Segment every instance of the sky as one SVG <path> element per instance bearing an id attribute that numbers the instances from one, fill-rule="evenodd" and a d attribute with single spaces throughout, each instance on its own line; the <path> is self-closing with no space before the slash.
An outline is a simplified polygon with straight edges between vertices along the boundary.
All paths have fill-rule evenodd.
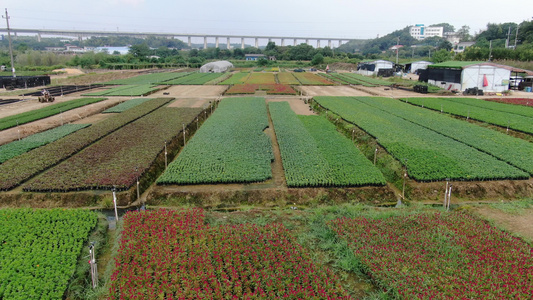
<path id="1" fill-rule="evenodd" d="M 457 29 L 464 25 L 469 26 L 471 35 L 484 29 L 488 23 L 520 22 L 533 20 L 533 0 L 485 0 L 481 1 L 463 0 L 432 1 L 412 0 L 397 1 L 389 0 L 364 1 L 360 0 L 268 0 L 264 1 L 250 0 L 186 0 L 84 0 L 4 0 L 3 3 L 9 14 L 10 28 L 42 29 L 95 30 L 139 32 L 167 32 L 187 34 L 252 35 L 265 36 L 292 36 L 355 39 L 367 39 L 385 35 L 393 31 L 417 24 L 426 24 L 449 23 Z M 5 8 L 1 13 L 5 17 Z"/>

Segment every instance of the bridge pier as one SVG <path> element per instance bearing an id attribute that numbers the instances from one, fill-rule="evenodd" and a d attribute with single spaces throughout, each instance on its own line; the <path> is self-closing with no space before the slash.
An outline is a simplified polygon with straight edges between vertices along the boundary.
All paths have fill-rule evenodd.
<path id="1" fill-rule="evenodd" d="M 216 37 L 215 40 L 215 47 L 218 48 L 219 48 L 219 37 Z"/>
<path id="2" fill-rule="evenodd" d="M 204 48 L 202 49 L 207 49 L 207 36 L 204 36 Z"/>
<path id="3" fill-rule="evenodd" d="M 317 40 L 317 48 L 320 48 L 320 40 Z"/>
<path id="4" fill-rule="evenodd" d="M 309 39 L 305 39 L 305 42 L 308 46 L 309 44 Z"/>
<path id="5" fill-rule="evenodd" d="M 241 37 L 241 49 L 244 49 L 245 47 L 244 39 L 245 38 Z"/>
<path id="6" fill-rule="evenodd" d="M 343 41 L 341 40 L 339 40 L 339 42 L 338 46 L 341 46 Z"/>
<path id="7" fill-rule="evenodd" d="M 293 42 L 294 46 L 297 46 L 297 39 L 294 39 Z"/>
<path id="8" fill-rule="evenodd" d="M 332 40 L 328 40 L 328 47 L 331 48 L 332 48 Z"/>
<path id="9" fill-rule="evenodd" d="M 281 40 L 281 45 L 282 47 L 285 46 L 285 40 L 283 37 Z"/>
<path id="10" fill-rule="evenodd" d="M 227 37 L 227 49 L 229 50 L 231 46 L 230 43 L 230 37 Z"/>
<path id="11" fill-rule="evenodd" d="M 39 33 L 38 32 L 37 37 L 38 42 L 41 42 L 41 34 Z"/>
<path id="12" fill-rule="evenodd" d="M 255 48 L 259 48 L 258 38 L 255 38 Z"/>
<path id="13" fill-rule="evenodd" d="M 189 35 L 188 38 L 188 47 L 190 48 L 192 45 L 191 41 L 191 37 Z"/>

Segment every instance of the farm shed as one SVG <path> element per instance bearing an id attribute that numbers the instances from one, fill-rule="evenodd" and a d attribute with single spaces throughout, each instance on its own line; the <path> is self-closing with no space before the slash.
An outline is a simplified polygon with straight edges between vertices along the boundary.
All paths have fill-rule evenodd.
<path id="1" fill-rule="evenodd" d="M 260 59 L 261 58 L 265 58 L 266 60 L 266 56 L 263 54 L 245 54 L 245 60 L 248 61 L 256 61 Z"/>
<path id="2" fill-rule="evenodd" d="M 234 67 L 233 64 L 228 61 L 215 61 L 217 62 L 212 62 L 205 64 L 200 68 L 200 72 L 203 73 L 221 73 L 226 71 L 229 69 Z"/>
<path id="3" fill-rule="evenodd" d="M 453 90 L 464 91 L 470 88 L 477 88 L 486 92 L 502 92 L 509 90 L 509 80 L 512 73 L 523 72 L 531 72 L 509 66 L 496 64 L 488 62 L 474 62 L 450 61 L 442 63 L 430 65 L 419 80 L 424 81 L 448 90 Z"/>
<path id="4" fill-rule="evenodd" d="M 405 68 L 406 72 L 411 73 L 415 73 L 419 70 L 423 70 L 427 69 L 428 66 L 433 64 L 432 62 L 424 61 L 414 61 L 416 62 L 412 62 L 405 64 Z"/>
<path id="5" fill-rule="evenodd" d="M 358 63 L 357 69 L 357 73 L 360 74 L 370 76 L 375 75 L 379 76 L 383 76 L 390 72 L 392 77 L 392 75 L 394 63 L 393 63 L 389 61 L 381 60 L 377 60 L 375 61 L 365 61 Z"/>

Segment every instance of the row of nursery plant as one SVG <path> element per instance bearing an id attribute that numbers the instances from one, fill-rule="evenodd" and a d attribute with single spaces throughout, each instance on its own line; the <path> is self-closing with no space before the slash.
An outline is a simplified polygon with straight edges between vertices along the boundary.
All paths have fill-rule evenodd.
<path id="1" fill-rule="evenodd" d="M 219 73 L 191 73 L 190 75 L 163 82 L 163 83 L 160 84 L 171 85 L 201 85 L 205 84 L 210 81 L 214 80 L 222 76 L 225 76 L 225 74 Z"/>
<path id="2" fill-rule="evenodd" d="M 427 110 L 402 102 L 388 98 L 366 97 L 357 97 L 358 102 L 359 101 L 387 112 L 461 142 L 491 155 L 525 171 L 533 176 L 533 144 L 522 139 L 516 138 L 502 133 L 451 117 L 449 115 Z"/>
<path id="3" fill-rule="evenodd" d="M 336 131 L 336 127 L 324 118 L 319 116 L 297 116 L 290 107 L 288 102 L 270 102 L 269 108 L 280 150 L 287 183 L 289 187 L 323 186 L 350 186 L 373 185 L 385 185 L 385 179 L 376 167 L 355 147 L 351 141 Z"/>
<path id="4" fill-rule="evenodd" d="M 170 99 L 152 99 L 151 100 L 115 116 L 101 121 L 89 127 L 80 130 L 56 141 L 22 154 L 7 161 L 0 165 L 0 190 L 8 190 L 20 185 L 31 177 L 53 166 L 66 159 L 98 140 L 114 131 L 168 103 Z"/>
<path id="5" fill-rule="evenodd" d="M 108 109 L 102 112 L 105 113 L 119 113 L 124 112 L 124 111 L 134 107 L 152 99 L 153 98 L 138 98 L 134 99 L 128 100 Z"/>
<path id="6" fill-rule="evenodd" d="M 97 218 L 96 214 L 87 210 L 66 210 L 62 209 L 44 210 L 16 209 L 1 209 L 0 214 L 0 299 L 8 300 L 25 299 L 62 299 L 76 267 L 83 246 L 90 232 L 96 224 Z"/>
<path id="7" fill-rule="evenodd" d="M 294 85 L 298 85 L 301 83 L 296 78 L 292 72 L 279 72 L 281 73 L 277 73 L 277 77 L 278 81 L 280 84 Z"/>
<path id="8" fill-rule="evenodd" d="M 154 86 L 150 84 L 146 84 L 142 85 L 126 85 L 120 86 L 103 91 L 84 94 L 84 96 L 141 96 L 146 95 L 158 90 L 159 88 Z"/>
<path id="9" fill-rule="evenodd" d="M 163 107 L 131 123 L 108 135 L 77 154 L 26 183 L 21 186 L 26 191 L 58 191 L 62 192 L 92 189 L 111 189 L 115 187 L 120 190 L 125 190 L 134 185 L 137 177 L 139 177 L 151 166 L 157 155 L 163 151 L 165 143 L 170 141 L 174 138 L 182 138 L 182 132 L 183 124 L 190 124 L 201 112 L 201 108 L 173 108 Z"/>
<path id="10" fill-rule="evenodd" d="M 230 87 L 225 93 L 226 95 L 249 94 L 254 94 L 257 90 L 262 91 L 266 91 L 267 94 L 286 95 L 293 95 L 297 94 L 295 90 L 290 86 L 282 84 L 237 84 Z"/>
<path id="11" fill-rule="evenodd" d="M 480 121 L 528 133 L 533 135 L 533 123 L 532 108 L 492 102 L 477 99 L 427 98 L 403 98 L 402 100 L 415 105 L 434 110 Z M 483 105 L 480 101 L 485 101 Z"/>
<path id="12" fill-rule="evenodd" d="M 39 147 L 45 145 L 86 127 L 90 126 L 90 124 L 65 124 L 65 125 L 42 132 L 34 134 L 25 138 L 0 146 L 0 164 L 12 158 Z"/>
<path id="13" fill-rule="evenodd" d="M 273 158 L 271 141 L 263 131 L 268 125 L 265 98 L 244 97 L 242 98 L 227 98 L 220 102 L 219 106 L 212 116 L 206 121 L 164 173 L 156 182 L 160 184 L 191 184 L 214 183 L 250 182 L 263 181 L 272 178 L 271 165 Z"/>
<path id="14" fill-rule="evenodd" d="M 45 107 L 38 109 L 14 115 L 6 117 L 0 119 L 0 130 L 6 129 L 45 118 L 70 110 L 87 105 L 105 100 L 105 98 L 82 98 L 49 105 L 43 104 Z"/>
<path id="15" fill-rule="evenodd" d="M 227 85 L 240 84 L 244 84 L 250 75 L 250 73 L 243 72 L 239 72 L 237 73 L 233 73 L 230 78 L 227 79 L 219 83 L 221 85 Z"/>
<path id="16" fill-rule="evenodd" d="M 193 73 L 187 72 L 166 72 L 164 73 L 160 73 L 144 74 L 129 78 L 123 79 L 119 79 L 106 82 L 103 84 L 108 84 L 112 85 L 114 84 L 119 85 L 117 84 L 124 85 L 140 85 L 153 84 L 157 84 L 174 79 L 192 74 Z"/>
<path id="17" fill-rule="evenodd" d="M 443 180 L 447 178 L 455 180 L 528 179 L 530 175 L 490 155 L 480 151 L 454 139 L 445 136 L 432 130 L 401 118 L 383 110 L 367 104 L 352 97 L 330 97 L 324 96 L 314 98 L 321 106 L 335 113 L 345 120 L 359 127 L 377 139 L 379 144 L 385 148 L 388 152 L 405 166 L 409 175 L 414 179 L 422 181 Z"/>
<path id="18" fill-rule="evenodd" d="M 363 270 L 379 285 L 394 298 L 405 299 L 530 299 L 533 294 L 533 259 L 531 246 L 522 240 L 502 231 L 471 215 L 459 212 L 448 213 L 425 213 L 376 219 L 370 219 L 363 217 L 339 219 L 329 222 L 329 227 L 334 230 L 340 239 L 345 241 Z"/>
<path id="19" fill-rule="evenodd" d="M 349 75 L 352 73 L 331 73 L 329 74 L 321 74 L 326 77 L 330 77 L 334 80 L 343 83 L 347 84 L 360 85 L 367 87 L 374 87 L 378 85 L 368 83 L 368 82 L 363 81 L 352 76 Z"/>
<path id="20" fill-rule="evenodd" d="M 111 277 L 110 299 L 306 299 L 350 299 L 340 284 L 340 280 L 328 269 L 314 264 L 309 253 L 296 243 L 295 239 L 282 224 L 273 224 L 262 226 L 252 224 L 212 226 L 204 225 L 204 212 L 199 209 L 181 211 L 164 210 L 127 213 L 124 217 L 124 229 L 115 264 L 115 271 Z"/>
<path id="21" fill-rule="evenodd" d="M 298 81 L 303 85 L 333 85 L 333 83 L 322 77 L 314 74 L 312 73 L 307 73 L 303 72 L 301 73 L 293 73 L 293 74 Z"/>

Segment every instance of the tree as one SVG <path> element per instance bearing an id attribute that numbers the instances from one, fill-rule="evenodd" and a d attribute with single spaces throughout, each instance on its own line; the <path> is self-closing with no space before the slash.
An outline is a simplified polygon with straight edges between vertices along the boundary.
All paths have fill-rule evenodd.
<path id="1" fill-rule="evenodd" d="M 436 63 L 444 62 L 447 61 L 451 60 L 452 56 L 451 52 L 445 49 L 441 49 L 434 53 L 434 54 L 432 58 L 432 61 Z"/>
<path id="2" fill-rule="evenodd" d="M 278 49 L 276 49 L 277 47 L 275 43 L 276 42 L 269 41 L 265 49 L 265 51 L 272 51 L 272 50 L 276 51 Z"/>
<path id="3" fill-rule="evenodd" d="M 151 50 L 150 49 L 146 43 L 141 43 L 143 44 L 139 44 L 130 46 L 129 53 L 133 55 L 135 57 L 141 60 L 146 60 L 149 55 L 151 54 Z"/>
<path id="4" fill-rule="evenodd" d="M 469 32 L 470 32 L 470 27 L 466 25 L 463 25 L 457 32 L 461 42 L 469 41 L 473 38 L 472 37 Z"/>
<path id="5" fill-rule="evenodd" d="M 314 55 L 312 60 L 310 64 L 314 66 L 325 63 L 324 62 L 324 56 L 322 54 L 318 53 Z"/>
<path id="6" fill-rule="evenodd" d="M 262 57 L 257 60 L 257 65 L 263 67 L 269 65 L 269 60 L 266 59 Z"/>

